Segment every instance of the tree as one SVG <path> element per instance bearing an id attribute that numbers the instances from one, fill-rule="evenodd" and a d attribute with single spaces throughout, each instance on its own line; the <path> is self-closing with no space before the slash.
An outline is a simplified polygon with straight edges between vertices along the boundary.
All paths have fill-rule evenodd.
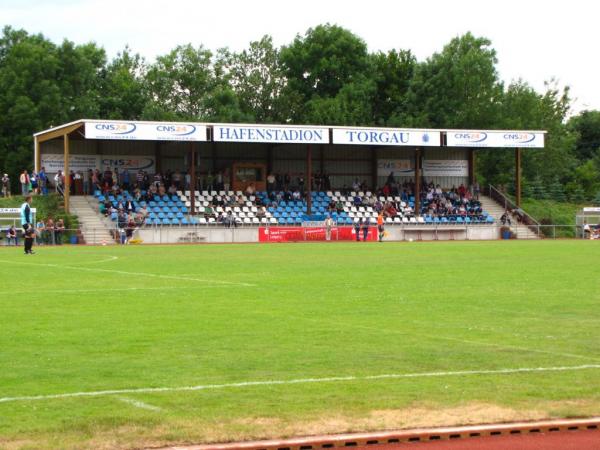
<path id="1" fill-rule="evenodd" d="M 560 182 L 556 176 L 553 181 L 548 188 L 549 198 L 555 201 L 560 202 L 565 202 L 567 199 L 565 194 L 563 186 Z"/>
<path id="2" fill-rule="evenodd" d="M 0 115 L 0 167 L 14 176 L 25 168 L 31 169 L 32 165 L 31 151 L 33 144 L 32 133 L 82 117 L 96 116 L 98 112 L 97 101 L 99 93 L 98 73 L 105 63 L 105 52 L 94 44 L 76 45 L 69 41 L 64 41 L 59 47 L 40 34 L 30 35 L 24 31 L 5 27 L 0 38 Z"/>
<path id="3" fill-rule="evenodd" d="M 406 115 L 407 110 L 406 99 L 417 65 L 416 59 L 410 50 L 391 51 L 387 53 L 380 52 L 371 56 L 376 90 L 372 102 L 373 122 L 378 125 L 402 126 L 402 116 Z"/>
<path id="4" fill-rule="evenodd" d="M 149 96 L 145 86 L 146 64 L 143 58 L 138 54 L 132 54 L 130 49 L 127 47 L 122 51 L 100 72 L 101 94 L 98 100 L 100 112 L 100 117 L 108 119 L 136 120 L 141 118 L 149 102 Z"/>
<path id="5" fill-rule="evenodd" d="M 530 186 L 533 198 L 540 200 L 547 199 L 548 195 L 545 188 L 542 180 L 540 177 L 536 177 L 533 181 Z"/>
<path id="6" fill-rule="evenodd" d="M 272 37 L 265 35 L 258 41 L 251 42 L 248 49 L 237 53 L 222 52 L 217 63 L 223 66 L 223 70 L 227 75 L 230 85 L 237 97 L 240 111 L 252 121 L 260 123 L 279 123 L 284 121 L 287 117 L 282 96 L 282 91 L 285 85 L 285 79 L 279 56 L 279 50 L 273 47 Z"/>
<path id="7" fill-rule="evenodd" d="M 475 37 L 470 32 L 452 40 L 440 53 L 436 53 L 423 63 L 418 64 L 407 97 L 408 107 L 406 121 L 415 126 L 448 128 L 493 128 L 496 123 L 498 102 L 502 93 L 502 85 L 499 80 L 495 65 L 497 62 L 496 53 L 488 39 Z"/>
<path id="8" fill-rule="evenodd" d="M 287 84 L 283 92 L 289 104 L 290 120 L 297 123 L 314 121 L 321 117 L 335 118 L 335 111 L 342 111 L 351 99 L 356 99 L 355 92 L 368 90 L 367 74 L 371 71 L 366 45 L 364 41 L 347 30 L 335 25 L 326 24 L 309 29 L 304 36 L 297 35 L 293 43 L 281 49 L 281 61 Z M 345 87 L 346 89 L 339 101 L 332 101 Z M 369 104 L 361 106 L 361 111 L 370 108 Z M 341 118 L 332 123 L 342 123 Z M 354 83 L 357 88 L 347 87 Z M 358 114 L 363 117 L 364 113 Z"/>
<path id="9" fill-rule="evenodd" d="M 156 120 L 202 120 L 210 115 L 207 106 L 208 99 L 216 83 L 212 66 L 212 53 L 202 46 L 195 48 L 190 44 L 176 47 L 176 48 L 166 55 L 158 57 L 155 63 L 149 67 L 146 76 L 147 87 L 150 99 L 143 113 L 144 118 Z"/>
<path id="10" fill-rule="evenodd" d="M 569 130 L 577 134 L 577 142 L 575 148 L 575 156 L 581 161 L 592 159 L 600 148 L 600 111 L 583 111 L 578 115 L 571 118 L 568 123 Z"/>

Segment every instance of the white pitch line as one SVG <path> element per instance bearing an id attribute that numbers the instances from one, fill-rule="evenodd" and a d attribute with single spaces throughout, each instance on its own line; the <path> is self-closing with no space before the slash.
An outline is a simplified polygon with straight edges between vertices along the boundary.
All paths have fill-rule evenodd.
<path id="1" fill-rule="evenodd" d="M 315 383 L 361 381 L 388 379 L 419 378 L 479 375 L 499 375 L 523 373 L 573 371 L 596 369 L 600 369 L 600 364 L 590 365 L 546 367 L 522 368 L 509 368 L 490 370 L 476 370 L 391 374 L 385 374 L 365 376 L 345 376 L 318 378 L 310 378 L 283 380 L 248 381 L 235 383 L 199 385 L 195 386 L 139 388 L 81 392 L 44 395 L 8 397 L 0 397 L 0 403 L 57 399 L 79 397 L 95 397 L 111 395 L 128 394 L 194 391 L 261 386 L 289 385 Z"/>
<path id="2" fill-rule="evenodd" d="M 80 293 L 97 292 L 112 292 L 135 291 L 158 290 L 160 291 L 165 290 L 179 290 L 192 289 L 188 286 L 166 286 L 164 287 L 134 287 L 112 288 L 100 288 L 78 289 L 44 289 L 44 294 L 61 293 L 67 294 L 72 293 L 76 294 Z M 18 294 L 39 293 L 39 289 L 37 290 L 31 290 L 11 291 L 11 294 Z M 213 285 L 208 287 L 214 287 Z"/>
<path id="3" fill-rule="evenodd" d="M 125 275 L 143 276 L 152 277 L 163 279 L 168 279 L 186 281 L 191 281 L 205 283 L 209 283 L 227 286 L 255 287 L 257 285 L 248 283 L 206 279 L 186 277 L 174 275 L 166 275 L 142 272 L 132 272 L 110 269 L 93 268 L 73 266 L 44 263 L 37 263 L 9 260 L 0 260 L 0 263 L 15 264 L 36 266 L 75 270 L 106 273 L 113 273 Z"/>
<path id="4" fill-rule="evenodd" d="M 117 256 L 110 256 L 107 258 L 95 261 L 86 262 L 80 263 L 78 264 L 96 264 L 100 263 L 109 262 L 119 259 L 119 257 Z"/>
<path id="5" fill-rule="evenodd" d="M 162 408 L 152 405 L 148 404 L 144 402 L 126 397 L 118 396 L 117 399 L 125 403 L 129 404 L 138 408 L 153 411 L 158 412 L 162 411 Z"/>

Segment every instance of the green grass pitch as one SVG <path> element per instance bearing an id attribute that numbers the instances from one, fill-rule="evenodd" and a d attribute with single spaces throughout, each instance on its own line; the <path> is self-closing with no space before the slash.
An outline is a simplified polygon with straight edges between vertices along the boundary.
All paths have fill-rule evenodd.
<path id="1" fill-rule="evenodd" d="M 337 432 L 533 418 L 600 415 L 600 246 L 588 241 L 497 242 L 381 243 L 87 247 L 36 247 L 37 255 L 25 256 L 21 249 L 0 247 L 0 448 L 121 448 Z"/>

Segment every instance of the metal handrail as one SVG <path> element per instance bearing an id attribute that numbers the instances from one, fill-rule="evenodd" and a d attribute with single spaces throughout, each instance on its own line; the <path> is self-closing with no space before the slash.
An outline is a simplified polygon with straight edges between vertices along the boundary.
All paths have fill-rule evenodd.
<path id="1" fill-rule="evenodd" d="M 521 207 L 517 205 L 509 198 L 503 193 L 494 186 L 490 184 L 488 188 L 488 194 L 493 200 L 502 205 L 504 205 L 504 209 L 506 210 L 510 209 L 512 211 L 519 209 L 521 213 L 522 218 L 522 222 L 526 225 L 534 232 L 540 237 L 540 228 L 541 224 L 530 215 L 524 211 Z"/>

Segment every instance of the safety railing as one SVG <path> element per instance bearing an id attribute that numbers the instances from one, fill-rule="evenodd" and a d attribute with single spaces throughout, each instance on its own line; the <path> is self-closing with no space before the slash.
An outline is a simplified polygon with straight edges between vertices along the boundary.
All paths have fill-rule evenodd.
<path id="1" fill-rule="evenodd" d="M 516 217 L 517 221 L 528 227 L 539 236 L 541 231 L 541 224 L 517 205 L 508 197 L 494 186 L 490 184 L 487 188 L 485 194 L 487 195 L 499 204 L 506 210 L 512 213 L 514 217 Z"/>

